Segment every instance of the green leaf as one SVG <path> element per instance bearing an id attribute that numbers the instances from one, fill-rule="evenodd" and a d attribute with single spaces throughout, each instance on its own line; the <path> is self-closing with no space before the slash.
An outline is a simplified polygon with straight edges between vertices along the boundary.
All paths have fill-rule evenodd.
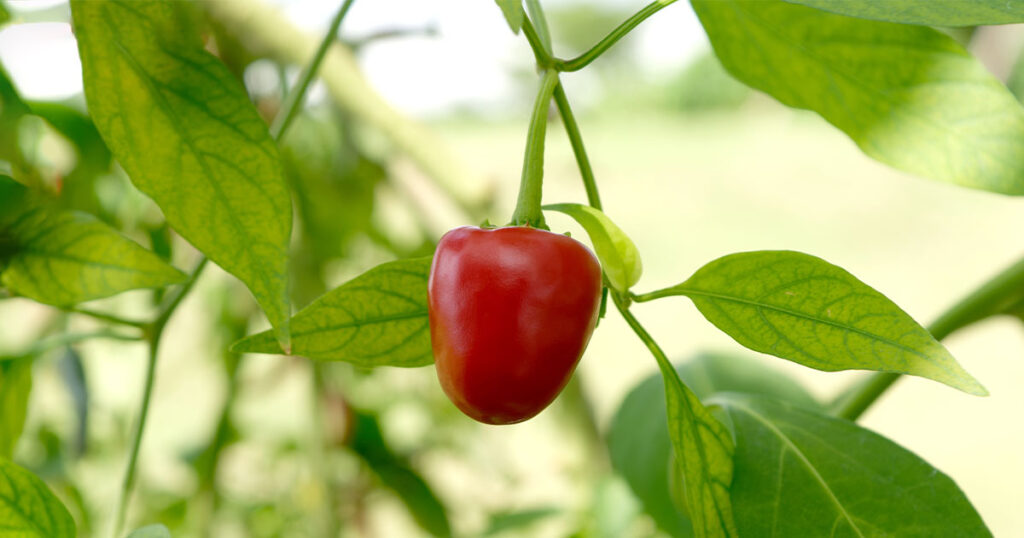
<path id="1" fill-rule="evenodd" d="M 691 0 L 722 64 L 739 80 L 769 94 L 788 106 L 812 110 L 847 134 L 867 155 L 901 170 L 932 179 L 1005 194 L 1024 195 L 1024 109 L 988 70 L 950 37 L 930 28 L 863 20 L 835 15 L 781 1 Z"/>
<path id="2" fill-rule="evenodd" d="M 171 534 L 165 526 L 161 524 L 155 524 L 139 528 L 131 532 L 126 538 L 171 538 Z"/>
<path id="3" fill-rule="evenodd" d="M 132 289 L 161 287 L 182 282 L 188 277 L 165 263 L 155 255 L 85 213 L 55 211 L 41 204 L 23 204 L 20 212 L 5 218 L 0 213 L 0 241 L 10 245 L 0 250 L 9 251 L 0 278 L 0 283 L 14 292 L 47 304 L 66 306 L 113 295 Z M 0 183 L 14 184 L 8 179 L 0 177 Z"/>
<path id="4" fill-rule="evenodd" d="M 525 16 L 525 12 L 522 4 L 522 0 L 494 0 L 501 9 L 506 21 L 514 34 L 518 34 L 522 26 Z"/>
<path id="5" fill-rule="evenodd" d="M 651 296 L 684 295 L 691 299 L 706 319 L 745 347 L 824 371 L 856 369 L 883 371 L 926 377 L 974 395 L 988 395 L 984 387 L 961 367 L 953 356 L 923 327 L 887 298 L 843 269 L 811 255 L 789 251 L 757 251 L 728 255 L 708 263 L 682 284 L 657 292 Z"/>
<path id="6" fill-rule="evenodd" d="M 313 359 L 346 361 L 364 367 L 387 366 L 414 367 L 433 363 L 427 305 L 427 287 L 431 258 L 423 257 L 382 264 L 320 297 L 292 318 L 293 353 Z M 232 346 L 232 351 L 254 353 L 280 353 L 271 333 L 267 331 L 244 338 Z"/>
<path id="7" fill-rule="evenodd" d="M 714 418 L 692 391 L 683 384 L 676 372 L 665 359 L 658 361 L 665 387 L 668 432 L 675 457 L 672 472 L 676 480 L 680 480 L 686 492 L 686 505 L 696 538 L 731 537 L 738 536 L 734 521 L 729 493 L 733 470 L 732 460 L 734 447 L 731 435 L 724 425 Z"/>
<path id="8" fill-rule="evenodd" d="M 639 281 L 642 273 L 642 262 L 636 246 L 624 232 L 602 212 L 589 206 L 571 203 L 544 205 L 543 209 L 567 214 L 579 223 L 589 235 L 608 281 L 614 289 L 624 292 Z"/>
<path id="9" fill-rule="evenodd" d="M 287 291 L 288 247 L 292 223 L 290 197 L 275 144 L 244 90 L 223 64 L 207 51 L 175 2 L 72 1 L 73 24 L 82 61 L 85 92 L 90 112 L 102 136 L 135 185 L 155 201 L 176 231 L 221 267 L 247 284 L 277 331 L 278 342 L 288 348 L 290 306 Z"/>
<path id="10" fill-rule="evenodd" d="M 832 13 L 866 19 L 918 25 L 953 27 L 1024 23 L 1024 1 L 1018 0 L 858 0 L 784 0 L 794 4 L 801 4 Z"/>
<path id="11" fill-rule="evenodd" d="M 883 437 L 847 421 L 826 416 L 785 403 L 743 395 L 723 395 L 713 399 L 714 404 L 721 405 L 731 420 L 736 438 L 735 466 L 732 495 L 737 525 L 742 536 L 786 537 L 805 536 L 868 536 L 975 537 L 992 535 L 963 493 L 950 478 L 912 453 Z"/>
<path id="12" fill-rule="evenodd" d="M 27 405 L 32 383 L 32 361 L 30 357 L 10 360 L 0 361 L 0 458 L 11 458 L 16 444 L 22 433 L 27 413 Z"/>
<path id="13" fill-rule="evenodd" d="M 607 438 L 613 469 L 625 478 L 630 487 L 659 527 L 674 537 L 692 537 L 691 523 L 682 507 L 672 496 L 669 476 L 673 457 L 668 433 L 664 386 L 658 374 L 652 374 L 629 392 L 613 417 Z M 809 409 L 822 410 L 821 405 L 801 386 L 791 378 L 763 365 L 761 361 L 734 354 L 702 353 L 677 365 L 676 370 L 682 380 L 702 401 L 719 392 L 737 392 L 766 395 L 781 399 Z"/>
<path id="14" fill-rule="evenodd" d="M 74 523 L 66 508 L 49 489 L 44 482 L 30 472 L 6 459 L 0 458 L 0 527 L 0 538 L 75 538 L 76 532 Z"/>

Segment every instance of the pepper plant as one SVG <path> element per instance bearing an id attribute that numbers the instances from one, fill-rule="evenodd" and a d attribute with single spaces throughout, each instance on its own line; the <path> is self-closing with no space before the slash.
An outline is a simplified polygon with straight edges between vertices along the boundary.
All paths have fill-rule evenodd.
<path id="1" fill-rule="evenodd" d="M 0 365 L 0 536 L 127 535 L 128 517 L 165 328 L 211 263 L 243 283 L 271 328 L 245 336 L 250 309 L 222 311 L 224 368 L 235 391 L 241 354 L 284 354 L 316 362 L 314 381 L 325 403 L 333 400 L 320 365 L 337 360 L 367 369 L 437 365 L 441 385 L 457 407 L 479 421 L 503 425 L 531 418 L 565 388 L 601 316 L 621 316 L 650 352 L 661 376 L 638 385 L 623 402 L 607 434 L 611 462 L 661 530 L 673 536 L 990 536 L 987 526 L 953 479 L 900 445 L 855 423 L 902 375 L 918 376 L 976 396 L 988 394 L 940 342 L 950 334 L 989 317 L 1024 312 L 1024 261 L 1018 262 L 959 300 L 927 327 L 851 272 L 808 253 L 782 250 L 733 253 L 707 263 L 680 283 L 660 290 L 643 289 L 641 253 L 601 203 L 597 170 L 591 164 L 561 77 L 585 69 L 648 18 L 675 2 L 658 0 L 638 11 L 582 55 L 568 59 L 557 56 L 540 0 L 496 0 L 510 28 L 529 42 L 540 79 L 526 138 L 518 201 L 513 214 L 491 225 L 488 203 L 470 199 L 440 180 L 471 226 L 412 248 L 398 246 L 365 214 L 384 172 L 350 137 L 306 126 L 303 142 L 327 137 L 350 179 L 340 190 L 323 190 L 325 170 L 312 169 L 285 134 L 303 123 L 304 96 L 321 67 L 346 122 L 378 129 L 432 178 L 460 174 L 417 125 L 406 122 L 347 74 L 356 68 L 336 36 L 353 0 L 344 0 L 319 48 L 296 51 L 272 16 L 249 16 L 258 4 L 210 0 L 193 3 L 71 0 L 71 17 L 82 65 L 87 115 L 61 104 L 24 102 L 6 75 L 0 77 L 0 156 L 6 164 L 0 182 L 0 281 L 6 298 L 20 297 L 53 307 L 65 318 L 93 318 L 102 328 L 81 334 L 50 326 L 31 348 L 9 352 Z M 867 156 L 916 176 L 1008 196 L 1024 195 L 1024 111 L 1012 93 L 943 28 L 1024 23 L 1024 1 L 690 0 L 719 60 L 733 77 L 789 106 L 815 112 L 850 138 Z M 24 426 L 33 359 L 61 349 L 81 368 L 72 344 L 95 338 L 144 343 L 149 358 L 117 503 L 97 527 L 76 507 L 76 520 L 38 476 L 9 460 Z M 876 373 L 821 404 L 793 381 L 748 360 L 709 354 L 677 368 L 638 317 L 646 302 L 688 298 L 708 322 L 750 350 L 822 371 L 865 370 Z M 387 445 L 373 414 L 342 405 L 346 432 L 338 436 L 401 498 L 421 528 L 432 535 L 470 534 L 454 528 L 428 484 Z M 586 194 L 586 201 L 542 199 L 545 139 L 552 103 L 568 135 Z M 73 172 L 57 183 L 27 155 L 19 123 L 30 117 L 40 117 L 74 144 L 82 157 Z M 304 66 L 298 81 L 272 113 L 262 115 L 237 75 L 261 55 Z M 330 290 L 307 267 L 321 268 L 355 228 L 394 258 Z M 97 198 L 95 184 L 114 161 L 160 215 L 127 231 L 123 217 Z M 128 318 L 84 303 L 147 287 L 154 290 L 150 317 Z M 211 490 L 220 451 L 232 434 L 227 407 L 212 442 L 197 459 L 203 491 Z M 565 213 L 582 225 L 594 250 L 547 227 L 544 211 Z M 170 535 L 160 521 L 141 521 L 133 537 Z M 293 249 L 293 207 L 302 226 L 301 245 Z M 313 301 L 293 314 L 298 293 Z M 344 231 L 323 223 L 351 217 Z M 329 515 L 325 535 L 338 535 Z"/>

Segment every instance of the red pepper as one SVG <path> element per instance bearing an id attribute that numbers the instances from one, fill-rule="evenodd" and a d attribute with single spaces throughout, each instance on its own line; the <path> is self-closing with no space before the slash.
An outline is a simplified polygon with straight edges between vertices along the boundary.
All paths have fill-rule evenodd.
<path id="1" fill-rule="evenodd" d="M 433 350 L 439 382 L 452 402 L 468 416 L 487 424 L 511 424 L 529 419 L 548 406 L 566 385 L 590 338 L 597 321 L 601 288 L 601 269 L 595 256 L 581 243 L 566 236 L 534 228 L 512 227 L 489 229 L 462 227 L 449 231 L 439 242 L 432 264 L 428 285 L 429 317 Z"/>

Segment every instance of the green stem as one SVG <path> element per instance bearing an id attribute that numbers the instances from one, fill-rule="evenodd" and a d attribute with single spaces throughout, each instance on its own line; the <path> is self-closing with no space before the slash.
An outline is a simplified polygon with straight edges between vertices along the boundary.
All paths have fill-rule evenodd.
<path id="1" fill-rule="evenodd" d="M 270 128 L 270 133 L 275 140 L 279 141 L 301 108 L 302 103 L 309 87 L 330 46 L 335 41 L 341 23 L 355 0 L 345 0 L 335 16 L 328 31 L 323 38 L 312 60 L 304 67 L 297 84 L 291 92 L 289 92 L 282 107 L 282 111 L 277 114 Z"/>
<path id="2" fill-rule="evenodd" d="M 148 330 L 149 351 L 142 398 L 132 445 L 115 513 L 115 520 L 112 538 L 120 537 L 124 528 L 128 505 L 128 499 L 135 483 L 138 457 L 152 396 L 160 342 L 168 321 L 194 285 L 206 264 L 207 260 L 204 256 L 199 262 L 189 278 L 161 311 Z"/>
<path id="3" fill-rule="evenodd" d="M 114 315 L 82 308 L 73 307 L 66 310 L 69 312 L 88 316 L 92 318 L 110 323 L 138 328 L 142 329 L 147 327 L 148 323 L 143 321 L 127 319 Z"/>
<path id="4" fill-rule="evenodd" d="M 675 373 L 675 369 L 672 366 L 667 356 L 653 338 L 633 315 L 629 309 L 628 299 L 624 299 L 619 293 L 612 291 L 610 295 L 616 307 L 627 323 L 640 339 L 644 343 L 655 358 L 659 366 L 663 373 L 670 372 Z"/>
<path id="5" fill-rule="evenodd" d="M 25 357 L 34 356 L 49 350 L 83 341 L 97 339 L 105 339 L 123 341 L 137 342 L 144 339 L 138 335 L 128 335 L 110 331 L 97 331 L 88 333 L 78 333 L 62 334 L 39 341 L 26 351 L 17 357 Z"/>
<path id="6" fill-rule="evenodd" d="M 1024 291 L 1024 258 L 1018 261 L 980 286 L 940 315 L 928 328 L 932 335 L 938 340 L 942 340 L 954 332 L 986 318 L 1003 312 L 1008 308 L 1019 302 Z M 900 374 L 885 372 L 879 372 L 859 381 L 840 395 L 832 405 L 833 413 L 837 416 L 853 421 L 857 420 L 890 387 L 900 378 Z"/>
<path id="7" fill-rule="evenodd" d="M 544 45 L 534 26 L 528 17 L 524 17 L 522 28 L 524 34 L 534 54 L 537 63 L 541 68 L 546 69 L 552 66 L 555 62 L 554 58 Z"/>
<path id="8" fill-rule="evenodd" d="M 529 226 L 540 228 L 546 228 L 541 208 L 544 150 L 548 111 L 553 92 L 558 82 L 558 72 L 553 70 L 545 70 L 534 106 L 528 133 L 520 189 L 515 210 L 512 217 L 512 225 Z"/>
<path id="9" fill-rule="evenodd" d="M 589 205 L 601 211 L 602 207 L 594 173 L 587 155 L 579 128 L 570 106 L 562 84 L 560 82 L 554 91 L 554 98 L 568 136 L 580 171 L 586 192 Z"/>
<path id="10" fill-rule="evenodd" d="M 577 57 L 570 60 L 555 60 L 554 69 L 567 72 L 578 71 L 592 62 L 638 25 L 655 13 L 675 2 L 675 0 L 656 0 L 622 23 L 607 36 L 589 50 Z"/>

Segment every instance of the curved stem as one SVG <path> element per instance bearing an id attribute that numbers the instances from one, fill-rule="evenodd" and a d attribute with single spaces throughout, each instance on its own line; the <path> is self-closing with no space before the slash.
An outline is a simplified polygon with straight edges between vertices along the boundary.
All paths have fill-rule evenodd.
<path id="1" fill-rule="evenodd" d="M 321 42 L 313 58 L 304 68 L 297 84 L 287 96 L 281 110 L 275 117 L 270 129 L 270 133 L 275 140 L 279 140 L 290 125 L 299 110 L 309 87 L 330 46 L 335 40 L 342 21 L 355 0 L 345 0 L 332 21 L 331 25 Z"/>
<path id="2" fill-rule="evenodd" d="M 544 45 L 534 26 L 528 17 L 524 17 L 522 28 L 524 34 L 534 54 L 537 64 L 546 70 L 556 62 Z"/>
<path id="3" fill-rule="evenodd" d="M 541 208 L 544 150 L 548 111 L 553 92 L 558 82 L 558 72 L 550 69 L 544 72 L 542 83 L 535 102 L 528 133 L 520 188 L 516 207 L 512 217 L 511 224 L 544 228 L 545 224 Z"/>
<path id="4" fill-rule="evenodd" d="M 592 62 L 638 25 L 655 13 L 675 2 L 675 0 L 656 0 L 622 23 L 607 36 L 589 50 L 577 57 L 570 60 L 555 60 L 554 69 L 567 72 L 578 71 Z"/>
<path id="5" fill-rule="evenodd" d="M 602 207 L 595 177 L 584 146 L 581 133 L 570 106 L 562 84 L 558 83 L 554 91 L 554 98 L 572 147 L 574 155 L 581 173 L 588 200 L 590 206 L 601 211 Z"/>
<path id="6" fill-rule="evenodd" d="M 85 315 L 93 318 L 99 320 L 114 324 L 128 326 L 142 329 L 148 326 L 147 322 L 129 319 L 114 315 L 82 308 L 74 307 L 67 309 L 68 312 L 78 314 Z"/>
<path id="7" fill-rule="evenodd" d="M 48 338 L 39 341 L 26 351 L 16 357 L 27 357 L 34 356 L 49 350 L 88 340 L 97 339 L 104 339 L 134 342 L 142 341 L 143 337 L 139 335 L 133 335 L 123 334 L 116 332 L 104 330 L 88 333 L 69 333 L 61 334 Z"/>
<path id="8" fill-rule="evenodd" d="M 942 340 L 956 331 L 993 315 L 1001 313 L 1018 302 L 1024 294 L 1024 258 L 1018 261 L 980 286 L 940 315 L 928 328 L 936 340 Z M 900 374 L 884 372 L 879 372 L 859 381 L 836 398 L 832 405 L 833 413 L 837 416 L 853 421 L 857 420 L 890 387 L 900 378 Z"/>
<path id="9" fill-rule="evenodd" d="M 199 262 L 189 278 L 175 295 L 171 298 L 150 327 L 148 332 L 149 350 L 144 386 L 137 423 L 116 510 L 112 538 L 119 538 L 123 530 L 128 506 L 128 500 L 135 482 L 138 457 L 152 396 L 160 342 L 168 321 L 194 285 L 206 264 L 207 260 L 204 256 Z"/>
<path id="10" fill-rule="evenodd" d="M 610 295 L 616 307 L 627 323 L 636 334 L 644 343 L 655 358 L 662 370 L 667 371 L 675 372 L 667 356 L 653 338 L 633 315 L 629 310 L 629 306 L 619 293 L 613 291 Z"/>

